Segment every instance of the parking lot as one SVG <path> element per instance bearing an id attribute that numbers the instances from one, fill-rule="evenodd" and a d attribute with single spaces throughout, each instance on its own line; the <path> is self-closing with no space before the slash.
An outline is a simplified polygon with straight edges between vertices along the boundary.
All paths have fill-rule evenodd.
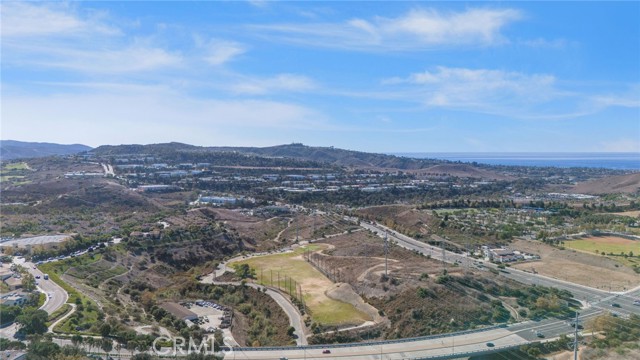
<path id="1" fill-rule="evenodd" d="M 192 303 L 184 303 L 183 305 L 197 315 L 198 319 L 192 322 L 206 331 L 211 337 L 217 328 L 222 331 L 226 343 L 231 346 L 238 346 L 237 342 L 233 338 L 233 336 L 230 330 L 232 310 L 216 303 L 207 301 L 197 301 Z"/>

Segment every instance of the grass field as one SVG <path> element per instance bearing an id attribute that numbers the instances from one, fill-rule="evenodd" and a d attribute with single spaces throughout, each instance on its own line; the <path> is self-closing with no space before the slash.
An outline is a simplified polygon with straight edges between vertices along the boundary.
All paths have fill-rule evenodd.
<path id="1" fill-rule="evenodd" d="M 351 304 L 329 298 L 325 293 L 333 284 L 330 280 L 303 259 L 302 255 L 307 250 L 318 250 L 318 245 L 298 248 L 293 252 L 256 257 L 236 262 L 229 265 L 240 264 L 247 264 L 256 270 L 257 281 L 266 285 L 278 286 L 289 293 L 289 288 L 294 289 L 299 285 L 302 291 L 305 304 L 309 309 L 313 320 L 321 325 L 336 326 L 348 324 L 359 324 L 371 319 L 368 315 L 358 310 Z"/>
<path id="2" fill-rule="evenodd" d="M 3 170 L 25 170 L 29 169 L 28 165 L 24 162 L 19 162 L 21 163 L 14 163 L 6 164 L 3 166 Z"/>
<path id="3" fill-rule="evenodd" d="M 588 252 L 593 254 L 604 252 L 607 254 L 612 253 L 617 255 L 622 252 L 626 254 L 630 252 L 637 256 L 640 255 L 640 241 L 636 241 L 618 237 L 606 236 L 601 237 L 593 237 L 563 242 L 565 247 L 577 250 Z"/>

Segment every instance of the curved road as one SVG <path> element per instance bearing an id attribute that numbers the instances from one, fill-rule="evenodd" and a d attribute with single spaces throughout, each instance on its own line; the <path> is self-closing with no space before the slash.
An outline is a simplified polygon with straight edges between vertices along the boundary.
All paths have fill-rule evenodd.
<path id="1" fill-rule="evenodd" d="M 51 279 L 47 280 L 44 279 L 44 274 L 31 263 L 26 262 L 23 264 L 32 275 L 41 277 L 35 281 L 37 281 L 39 290 L 47 296 L 45 303 L 40 309 L 45 311 L 50 314 L 54 312 L 67 302 L 68 298 L 67 292 L 53 281 Z"/>
<path id="2" fill-rule="evenodd" d="M 283 294 L 268 287 L 252 283 L 246 283 L 245 285 L 256 289 L 262 291 L 262 289 L 266 288 L 266 294 L 270 296 L 282 309 L 288 317 L 289 319 L 290 326 L 294 327 L 296 336 L 296 343 L 298 346 L 303 345 L 308 345 L 304 330 L 306 327 L 298 308 L 289 301 Z M 213 280 L 213 274 L 210 274 L 202 279 L 200 282 L 217 285 L 229 285 L 240 286 L 241 282 L 218 282 Z"/>

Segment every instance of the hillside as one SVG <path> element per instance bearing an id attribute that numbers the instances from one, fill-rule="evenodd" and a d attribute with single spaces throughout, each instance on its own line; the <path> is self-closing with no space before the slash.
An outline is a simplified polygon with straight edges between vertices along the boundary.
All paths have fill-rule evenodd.
<path id="1" fill-rule="evenodd" d="M 400 169 L 402 170 L 419 169 L 446 162 L 442 160 L 426 159 L 416 159 L 391 155 L 371 153 L 340 149 L 332 147 L 314 147 L 296 143 L 292 144 L 282 145 L 261 148 L 253 147 L 241 147 L 237 148 L 227 147 L 213 147 L 208 149 L 219 151 L 235 151 L 271 157 L 283 157 L 323 162 L 345 167 L 364 168 Z"/>
<path id="2" fill-rule="evenodd" d="M 640 189 L 640 173 L 632 173 L 632 174 L 609 176 L 599 179 L 576 184 L 570 191 L 574 193 L 591 194 L 631 193 L 637 193 Z"/>
<path id="3" fill-rule="evenodd" d="M 56 155 L 68 155 L 86 151 L 93 149 L 88 146 L 80 144 L 65 145 L 52 143 L 34 142 L 26 142 L 10 140 L 0 140 L 0 158 L 3 160 L 8 160 L 24 158 L 31 158 L 44 157 Z"/>
<path id="4" fill-rule="evenodd" d="M 165 155 L 169 154 L 181 160 L 191 159 L 204 161 L 215 158 L 218 163 L 226 163 L 220 159 L 222 153 L 226 158 L 233 157 L 237 165 L 249 166 L 258 164 L 280 166 L 284 160 L 298 165 L 317 166 L 321 164 L 358 169 L 381 170 L 416 170 L 428 168 L 440 164 L 448 164 L 448 161 L 431 159 L 416 159 L 383 154 L 370 153 L 326 147 L 313 147 L 300 144 L 292 144 L 267 147 L 200 147 L 179 143 L 169 143 L 165 144 L 101 146 L 92 151 L 98 156 L 131 155 Z M 470 169 L 477 169 L 469 165 Z"/>
<path id="5" fill-rule="evenodd" d="M 467 177 L 497 180 L 511 180 L 515 179 L 511 176 L 504 175 L 494 171 L 483 168 L 476 167 L 468 164 L 441 164 L 429 167 L 425 169 L 421 169 L 419 173 L 427 175 L 443 175 L 461 177 Z"/>

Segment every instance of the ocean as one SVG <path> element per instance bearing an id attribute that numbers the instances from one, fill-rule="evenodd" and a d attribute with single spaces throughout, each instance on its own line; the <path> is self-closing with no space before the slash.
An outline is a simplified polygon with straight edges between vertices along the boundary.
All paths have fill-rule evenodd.
<path id="1" fill-rule="evenodd" d="M 427 158 L 466 162 L 470 163 L 474 162 L 493 165 L 529 166 L 548 167 L 561 167 L 565 168 L 574 167 L 603 168 L 621 170 L 640 170 L 640 153 L 395 153 L 393 155 L 417 158 Z"/>

